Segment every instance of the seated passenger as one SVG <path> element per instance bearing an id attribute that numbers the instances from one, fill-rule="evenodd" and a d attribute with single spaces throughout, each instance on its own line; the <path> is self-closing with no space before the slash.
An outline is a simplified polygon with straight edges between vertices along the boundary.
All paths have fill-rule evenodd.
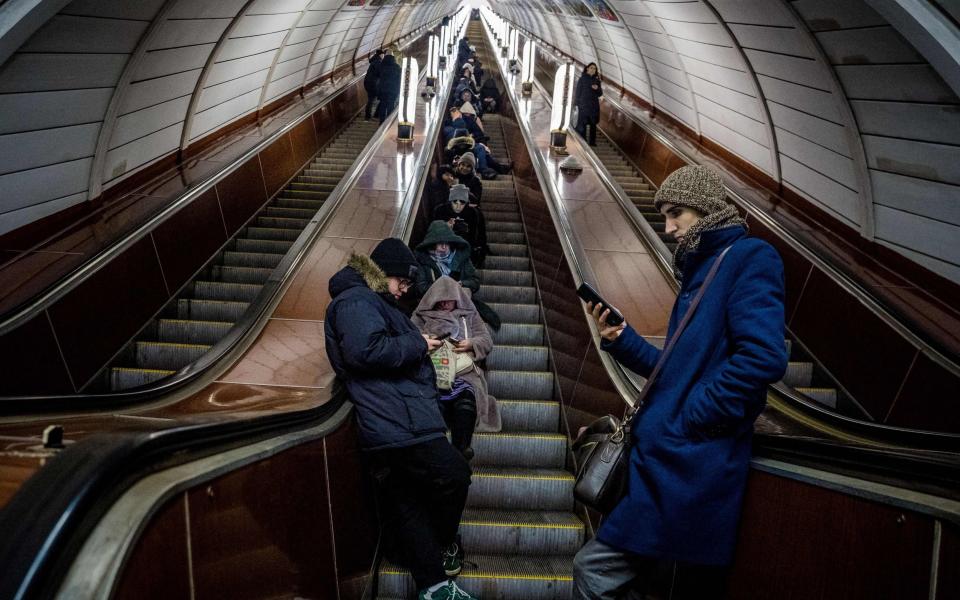
<path id="1" fill-rule="evenodd" d="M 471 250 L 471 259 L 476 268 L 482 268 L 487 251 L 486 228 L 485 220 L 482 212 L 473 206 L 469 206 L 469 191 L 467 187 L 461 184 L 451 186 L 449 193 L 449 202 L 438 206 L 432 218 L 445 221 L 456 233 L 470 244 Z M 465 230 L 459 232 L 457 227 L 461 222 Z"/>
<path id="2" fill-rule="evenodd" d="M 448 205 L 450 189 L 459 182 L 452 166 L 447 164 L 438 166 L 436 177 L 431 180 L 428 185 L 427 192 L 429 203 L 428 210 L 428 214 L 432 220 L 436 212 L 440 207 Z"/>
<path id="3" fill-rule="evenodd" d="M 476 205 L 479 206 L 482 200 L 482 183 L 476 173 L 476 165 L 477 161 L 475 155 L 471 152 L 464 152 L 456 161 L 454 167 L 459 183 L 466 185 L 471 194 L 476 200 Z"/>
<path id="4" fill-rule="evenodd" d="M 501 101 L 499 90 L 494 79 L 491 77 L 485 80 L 478 94 L 480 101 L 480 105 L 483 111 L 489 113 L 496 113 Z"/>
<path id="5" fill-rule="evenodd" d="M 457 281 L 472 294 L 480 289 L 480 281 L 470 258 L 470 246 L 468 242 L 454 233 L 445 221 L 435 220 L 430 225 L 424 239 L 416 248 L 416 255 L 418 266 L 415 288 L 418 297 L 422 297 L 436 280 L 443 276 L 448 276 Z"/>
<path id="6" fill-rule="evenodd" d="M 501 419 L 495 398 L 488 394 L 484 373 L 478 363 L 486 358 L 493 347 L 493 340 L 469 295 L 459 284 L 449 277 L 440 277 L 428 290 L 415 310 L 411 320 L 423 334 L 434 336 L 448 335 L 456 353 L 468 353 L 474 361 L 470 369 L 456 375 L 452 388 L 440 392 L 440 409 L 451 432 L 452 445 L 469 461 L 474 455 L 471 442 L 474 431 L 496 432 L 501 430 Z"/>

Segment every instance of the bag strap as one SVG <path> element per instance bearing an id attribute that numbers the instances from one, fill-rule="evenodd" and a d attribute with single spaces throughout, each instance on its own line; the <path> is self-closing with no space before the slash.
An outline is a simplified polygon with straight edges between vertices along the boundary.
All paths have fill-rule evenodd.
<path id="1" fill-rule="evenodd" d="M 629 421 L 638 410 L 643 407 L 646 398 L 667 359 L 673 350 L 675 343 L 686 327 L 716 274 L 722 261 L 732 245 L 725 248 L 714 262 L 697 294 L 683 317 L 674 334 L 668 341 L 660 356 L 658 361 L 642 390 L 632 410 L 627 415 L 624 421 Z"/>

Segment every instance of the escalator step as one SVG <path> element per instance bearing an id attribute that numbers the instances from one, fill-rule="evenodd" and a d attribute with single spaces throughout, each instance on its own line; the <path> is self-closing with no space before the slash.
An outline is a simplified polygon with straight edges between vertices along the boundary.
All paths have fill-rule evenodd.
<path id="1" fill-rule="evenodd" d="M 301 232 L 309 223 L 309 219 L 273 217 L 266 217 L 262 216 L 256 218 L 256 227 L 294 229 Z"/>
<path id="2" fill-rule="evenodd" d="M 526 241 L 525 235 L 519 232 L 487 231 L 487 238 L 489 243 L 506 244 L 524 244 Z"/>
<path id="3" fill-rule="evenodd" d="M 490 302 L 490 307 L 494 309 L 501 318 L 503 322 L 508 323 L 536 324 L 541 322 L 540 313 L 540 307 L 535 304 L 521 304 L 499 303 Z"/>
<path id="4" fill-rule="evenodd" d="M 224 251 L 222 258 L 223 266 L 246 267 L 256 267 L 269 269 L 273 269 L 280 263 L 285 254 L 275 253 L 243 252 L 231 251 Z"/>
<path id="5" fill-rule="evenodd" d="M 795 388 L 802 387 L 809 387 L 812 381 L 814 364 L 810 362 L 794 362 L 792 361 L 788 363 L 787 370 L 782 380 L 785 385 Z"/>
<path id="6" fill-rule="evenodd" d="M 231 283 L 211 281 L 195 281 L 193 287 L 193 295 L 195 299 L 210 300 L 219 300 L 245 302 L 250 302 L 256 298 L 263 286 L 255 284 Z"/>
<path id="7" fill-rule="evenodd" d="M 557 431 L 559 424 L 559 403 L 551 400 L 512 400 L 498 399 L 503 428 L 504 431 Z"/>
<path id="8" fill-rule="evenodd" d="M 174 374 L 176 371 L 170 370 L 129 368 L 121 367 L 115 367 L 110 369 L 110 386 L 112 390 L 116 391 L 134 388 L 157 381 Z"/>
<path id="9" fill-rule="evenodd" d="M 295 241 L 302 231 L 297 229 L 270 228 L 251 226 L 246 229 L 244 237 L 251 239 L 278 240 L 279 241 Z"/>
<path id="10" fill-rule="evenodd" d="M 523 231 L 523 226 L 521 222 L 495 221 L 487 222 L 487 230 L 488 234 L 491 232 L 498 231 L 521 232 Z"/>
<path id="11" fill-rule="evenodd" d="M 286 188 L 289 190 L 298 190 L 316 192 L 330 192 L 336 187 L 337 183 L 335 182 L 324 182 L 320 183 L 310 182 L 302 182 L 294 181 Z"/>
<path id="12" fill-rule="evenodd" d="M 470 554 L 467 559 L 474 564 L 466 565 L 457 579 L 457 585 L 474 596 L 486 600 L 514 599 L 533 600 L 568 600 L 572 595 L 572 556 L 547 557 L 525 556 L 487 556 Z M 415 597 L 417 593 L 413 579 L 407 570 L 385 562 L 379 573 L 379 598 L 406 598 Z"/>
<path id="13" fill-rule="evenodd" d="M 214 344 L 225 336 L 233 326 L 234 322 L 208 321 L 173 319 L 160 319 L 158 323 L 157 337 L 160 342 L 201 344 Z"/>
<path id="14" fill-rule="evenodd" d="M 176 371 L 185 366 L 194 362 L 210 349 L 211 345 L 201 344 L 169 343 L 165 342 L 136 342 L 135 347 L 135 360 L 138 367 L 147 369 L 170 370 Z"/>
<path id="15" fill-rule="evenodd" d="M 505 271 L 529 271 L 531 267 L 529 258 L 517 256 L 487 256 L 484 265 L 485 269 Z"/>
<path id="16" fill-rule="evenodd" d="M 505 270 L 483 269 L 479 271 L 481 281 L 484 286 L 489 285 L 533 286 L 533 273 L 528 270 Z"/>
<path id="17" fill-rule="evenodd" d="M 309 220 L 315 216 L 316 210 L 308 208 L 278 207 L 280 206 L 267 206 L 263 216 L 277 218 L 289 218 Z"/>
<path id="18" fill-rule="evenodd" d="M 293 246 L 293 241 L 243 238 L 239 238 L 235 240 L 235 250 L 239 252 L 246 252 L 276 254 L 282 256 Z"/>
<path id="19" fill-rule="evenodd" d="M 521 432 L 503 432 L 499 433 L 475 433 L 472 444 L 475 454 L 472 466 L 496 466 L 523 465 L 534 468 L 563 468 L 565 462 L 566 446 L 566 437 L 557 433 Z"/>
<path id="20" fill-rule="evenodd" d="M 795 390 L 814 401 L 820 404 L 836 409 L 837 405 L 837 390 L 832 388 L 795 387 Z"/>
<path id="21" fill-rule="evenodd" d="M 516 397 L 543 400 L 553 399 L 554 387 L 553 373 L 541 371 L 514 371 L 492 370 L 487 373 L 487 380 L 489 392 L 496 397 Z"/>
<path id="22" fill-rule="evenodd" d="M 177 303 L 177 316 L 181 319 L 191 319 L 213 321 L 238 321 L 249 307 L 249 302 L 222 301 L 195 299 L 179 299 Z"/>
<path id="23" fill-rule="evenodd" d="M 279 197 L 274 200 L 274 205 L 278 207 L 284 207 L 313 210 L 315 212 L 323 206 L 324 202 L 323 200 L 317 200 L 297 198 L 289 198 Z"/>
<path id="24" fill-rule="evenodd" d="M 284 189 L 281 193 L 280 198 L 285 199 L 302 199 L 323 200 L 328 197 L 330 192 L 326 190 L 321 191 L 317 190 L 289 189 Z"/>
<path id="25" fill-rule="evenodd" d="M 527 324 L 503 323 L 498 331 L 493 332 L 493 338 L 496 345 L 538 346 L 544 344 L 544 329 L 542 325 L 536 324 Z"/>
<path id="26" fill-rule="evenodd" d="M 524 244 L 504 244 L 490 243 L 489 246 L 491 253 L 496 256 L 511 256 L 528 257 L 528 247 Z"/>
<path id="27" fill-rule="evenodd" d="M 546 346 L 517 346 L 502 345 L 494 347 L 487 358 L 487 365 L 490 370 L 517 371 L 547 371 L 549 367 L 548 350 Z"/>
<path id="28" fill-rule="evenodd" d="M 228 283 L 238 283 L 263 284 L 268 280 L 274 269 L 266 268 L 225 266 L 214 265 L 211 270 L 211 277 L 216 281 Z"/>
<path id="29" fill-rule="evenodd" d="M 573 493 L 574 476 L 568 472 L 560 469 L 477 467 L 473 471 L 473 479 L 469 491 L 467 506 L 475 508 L 522 509 L 537 510 L 571 510 L 573 506 Z"/>
<path id="30" fill-rule="evenodd" d="M 513 222 L 519 222 L 521 218 L 519 211 L 505 212 L 507 211 L 491 211 L 484 207 L 482 207 L 483 212 L 488 222 L 504 221 Z"/>
<path id="31" fill-rule="evenodd" d="M 583 522 L 571 512 L 473 509 L 466 509 L 463 514 L 460 531 L 464 548 L 471 554 L 551 555 L 562 554 L 574 554 L 584 542 L 585 528 Z"/>
<path id="32" fill-rule="evenodd" d="M 480 288 L 476 295 L 477 298 L 486 302 L 525 304 L 537 303 L 536 288 L 529 286 L 517 286 L 485 285 Z"/>

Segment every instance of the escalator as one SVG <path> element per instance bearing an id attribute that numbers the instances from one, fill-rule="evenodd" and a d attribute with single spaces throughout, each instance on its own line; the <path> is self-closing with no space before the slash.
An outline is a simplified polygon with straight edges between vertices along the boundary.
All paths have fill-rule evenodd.
<path id="1" fill-rule="evenodd" d="M 265 283 L 356 159 L 380 125 L 357 115 L 331 140 L 304 171 L 292 181 L 224 247 L 185 289 L 161 311 L 160 316 L 146 325 L 139 336 L 122 350 L 114 365 L 107 369 L 109 390 L 116 391 L 142 386 L 170 376 L 196 361 L 229 332 L 259 294 Z"/>
<path id="2" fill-rule="evenodd" d="M 481 272 L 482 285 L 476 297 L 490 304 L 500 315 L 504 324 L 494 335 L 495 347 L 487 359 L 489 392 L 498 399 L 503 421 L 501 433 L 477 433 L 474 438 L 473 479 L 460 528 L 467 561 L 457 584 L 481 598 L 520 598 L 532 600 L 567 599 L 572 593 L 572 557 L 585 541 L 585 525 L 574 511 L 572 473 L 566 469 L 567 439 L 560 431 L 560 405 L 554 398 L 554 376 L 546 343 L 541 306 L 530 259 L 530 250 L 512 175 L 500 175 L 496 180 L 483 182 L 482 210 L 486 218 L 490 253 Z M 386 563 L 379 572 L 379 598 L 408 598 L 416 592 L 408 571 Z M 495 157 L 507 157 L 500 115 L 484 115 L 483 122 L 490 149 Z M 467 32 L 488 72 L 495 72 L 495 62 L 485 43 L 480 21 L 471 21 Z"/>

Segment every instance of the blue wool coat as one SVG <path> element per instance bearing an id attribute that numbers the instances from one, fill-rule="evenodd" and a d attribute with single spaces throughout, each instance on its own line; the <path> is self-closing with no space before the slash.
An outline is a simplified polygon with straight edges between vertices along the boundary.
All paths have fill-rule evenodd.
<path id="1" fill-rule="evenodd" d="M 600 542 L 644 556 L 708 565 L 731 563 L 750 457 L 753 423 L 765 405 L 766 387 L 783 376 L 788 362 L 784 338 L 784 278 L 781 258 L 768 243 L 746 236 L 744 228 L 736 226 L 702 233 L 699 250 L 688 254 L 683 265 L 683 283 L 669 322 L 668 336 L 672 335 L 722 249 L 733 245 L 647 397 L 645 408 L 633 421 L 634 443 L 631 453 L 627 495 L 604 520 L 597 535 Z M 601 344 L 619 363 L 643 376 L 649 376 L 661 353 L 628 326 L 615 341 Z"/>

